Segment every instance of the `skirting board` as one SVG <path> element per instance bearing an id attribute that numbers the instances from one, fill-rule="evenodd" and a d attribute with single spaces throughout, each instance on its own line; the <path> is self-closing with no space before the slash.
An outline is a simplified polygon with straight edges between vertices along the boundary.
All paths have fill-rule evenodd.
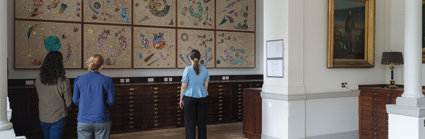
<path id="1" fill-rule="evenodd" d="M 356 129 L 356 131 L 345 132 L 330 134 L 315 136 L 307 137 L 304 139 L 359 139 L 359 133 Z M 281 139 L 277 137 L 273 137 L 263 134 L 262 134 L 261 138 L 264 139 Z"/>
<path id="2" fill-rule="evenodd" d="M 338 92 L 320 93 L 302 94 L 294 94 L 290 95 L 286 94 L 280 94 L 265 92 L 261 92 L 261 97 L 264 99 L 268 99 L 286 101 L 300 101 L 304 100 L 321 99 L 337 98 L 354 97 L 358 97 L 360 93 L 360 91 L 358 90 L 351 90 L 353 91 Z"/>
<path id="3" fill-rule="evenodd" d="M 359 131 L 358 130 L 354 131 L 344 132 L 331 134 L 323 135 L 308 137 L 305 139 L 359 139 Z"/>

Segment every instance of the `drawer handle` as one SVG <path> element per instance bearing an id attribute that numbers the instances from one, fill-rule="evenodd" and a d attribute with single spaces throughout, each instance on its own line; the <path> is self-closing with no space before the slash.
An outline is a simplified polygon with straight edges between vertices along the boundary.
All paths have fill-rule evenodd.
<path id="1" fill-rule="evenodd" d="M 158 120 L 154 120 L 155 123 L 158 123 Z"/>
<path id="2" fill-rule="evenodd" d="M 221 92 L 219 92 L 219 95 L 223 95 L 223 93 Z"/>
<path id="3" fill-rule="evenodd" d="M 160 124 L 155 124 L 155 127 L 158 127 L 159 125 Z"/>
<path id="4" fill-rule="evenodd" d="M 238 109 L 238 112 L 242 112 L 242 109 Z"/>
<path id="5" fill-rule="evenodd" d="M 158 119 L 159 116 L 154 116 L 155 119 Z"/>
<path id="6" fill-rule="evenodd" d="M 134 92 L 131 92 L 128 94 L 133 95 L 134 95 Z"/>
<path id="7" fill-rule="evenodd" d="M 158 113 L 159 112 L 155 111 L 154 114 L 157 115 Z"/>
<path id="8" fill-rule="evenodd" d="M 239 116 L 243 114 L 239 112 L 238 114 Z"/>
<path id="9" fill-rule="evenodd" d="M 157 99 L 154 100 L 155 104 L 156 103 L 160 101 Z"/>
<path id="10" fill-rule="evenodd" d="M 131 124 L 134 124 L 134 122 L 132 121 L 128 122 Z"/>
<path id="11" fill-rule="evenodd" d="M 182 124 L 182 122 L 178 121 L 180 122 L 177 122 L 178 125 Z"/>
<path id="12" fill-rule="evenodd" d="M 219 85 L 220 88 L 224 86 L 220 85 Z"/>
<path id="13" fill-rule="evenodd" d="M 157 94 L 156 96 L 155 94 L 154 98 L 158 98 Z"/>
<path id="14" fill-rule="evenodd" d="M 131 99 L 134 99 L 134 97 L 132 96 L 128 97 Z"/>
<path id="15" fill-rule="evenodd" d="M 131 108 L 133 108 L 135 106 L 132 104 L 128 106 Z"/>
<path id="16" fill-rule="evenodd" d="M 239 98 L 242 98 L 242 95 L 238 95 Z"/>
<path id="17" fill-rule="evenodd" d="M 181 121 L 181 118 L 177 118 L 178 121 Z"/>
<path id="18" fill-rule="evenodd" d="M 375 93 L 374 91 L 373 95 L 377 95 L 376 91 Z"/>
<path id="19" fill-rule="evenodd" d="M 182 91 L 178 90 L 177 93 L 180 93 Z"/>
<path id="20" fill-rule="evenodd" d="M 178 85 L 177 89 L 181 89 L 180 85 L 179 87 Z"/>
<path id="21" fill-rule="evenodd" d="M 242 87 L 242 84 L 239 84 L 238 87 Z"/>
<path id="22" fill-rule="evenodd" d="M 135 127 L 132 125 L 128 127 L 130 128 L 130 129 Z"/>
<path id="23" fill-rule="evenodd" d="M 130 112 L 133 112 L 135 110 L 133 109 L 129 109 Z"/>
<path id="24" fill-rule="evenodd" d="M 219 114 L 223 113 L 223 111 L 219 111 Z"/>
<path id="25" fill-rule="evenodd" d="M 160 104 L 155 103 L 154 106 L 156 107 Z"/>
<path id="26" fill-rule="evenodd" d="M 129 101 L 129 103 L 134 103 L 134 101 Z"/>
<path id="27" fill-rule="evenodd" d="M 242 91 L 239 91 L 238 94 L 242 94 Z"/>
<path id="28" fill-rule="evenodd" d="M 158 94 L 159 92 L 158 91 L 154 91 L 154 94 Z"/>
<path id="29" fill-rule="evenodd" d="M 128 90 L 133 91 L 135 90 L 135 88 L 131 88 Z"/>
<path id="30" fill-rule="evenodd" d="M 179 118 L 181 115 L 182 114 L 178 114 Z"/>
<path id="31" fill-rule="evenodd" d="M 132 117 L 130 117 L 129 120 L 134 120 L 134 118 Z"/>
<path id="32" fill-rule="evenodd" d="M 158 111 L 159 108 L 154 108 L 155 111 Z"/>
<path id="33" fill-rule="evenodd" d="M 224 101 L 223 100 L 219 100 L 220 103 Z"/>
<path id="34" fill-rule="evenodd" d="M 220 103 L 219 102 L 219 106 L 222 106 L 224 104 Z"/>
<path id="35" fill-rule="evenodd" d="M 219 107 L 219 110 L 222 110 L 223 108 L 224 107 Z"/>
<path id="36" fill-rule="evenodd" d="M 179 113 L 181 113 L 181 110 L 176 111 Z"/>
<path id="37" fill-rule="evenodd" d="M 219 118 L 219 121 L 222 121 L 223 119 L 224 118 Z"/>
<path id="38" fill-rule="evenodd" d="M 154 87 L 154 90 L 158 90 L 159 88 L 158 87 Z"/>
<path id="39" fill-rule="evenodd" d="M 219 92 L 223 91 L 223 89 L 219 89 Z"/>
<path id="40" fill-rule="evenodd" d="M 128 114 L 131 116 L 134 116 L 134 114 L 132 113 Z"/>
<path id="41" fill-rule="evenodd" d="M 219 117 L 223 117 L 222 113 L 221 115 L 220 113 Z"/>

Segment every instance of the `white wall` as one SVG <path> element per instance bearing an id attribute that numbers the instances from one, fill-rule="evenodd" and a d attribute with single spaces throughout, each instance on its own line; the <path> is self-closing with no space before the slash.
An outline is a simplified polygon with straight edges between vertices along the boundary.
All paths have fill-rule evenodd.
<path id="1" fill-rule="evenodd" d="M 262 12 L 262 6 L 257 6 L 256 23 L 256 68 L 242 69 L 209 69 L 210 75 L 234 75 L 257 74 L 263 74 L 263 47 L 262 28 L 263 24 L 261 10 Z M 39 72 L 36 70 L 15 70 L 14 67 L 14 12 L 14 6 L 13 2 L 9 2 L 8 5 L 8 52 L 9 62 L 8 66 L 9 72 L 9 79 L 22 79 L 35 78 L 35 75 Z M 135 77 L 158 76 L 181 76 L 183 69 L 119 69 L 121 70 L 113 69 L 105 69 L 103 72 L 105 75 L 113 77 Z M 67 70 L 67 77 L 73 78 L 79 75 L 83 74 L 88 71 L 81 69 L 79 70 Z M 259 3 L 263 0 L 257 0 L 257 3 Z"/>
<path id="2" fill-rule="evenodd" d="M 389 15 L 383 11 L 385 8 L 384 2 L 388 0 L 376 0 L 376 14 L 375 57 L 375 68 L 358 68 L 360 69 L 350 68 L 329 69 L 326 67 L 327 59 L 327 24 L 328 0 L 305 0 L 304 23 L 304 48 L 304 78 L 306 90 L 307 93 L 314 93 L 333 92 L 353 90 L 358 89 L 358 84 L 384 84 L 385 76 L 384 70 L 380 63 L 380 59 L 383 51 L 386 47 L 385 42 L 387 41 L 385 27 L 385 17 Z M 341 82 L 347 82 L 350 89 L 341 88 Z"/>

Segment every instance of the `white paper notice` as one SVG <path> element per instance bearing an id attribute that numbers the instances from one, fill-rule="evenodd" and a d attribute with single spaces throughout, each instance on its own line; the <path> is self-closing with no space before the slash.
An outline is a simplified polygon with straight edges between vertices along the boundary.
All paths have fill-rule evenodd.
<path id="1" fill-rule="evenodd" d="M 283 76 L 283 59 L 276 59 L 274 60 L 267 60 L 267 76 L 270 77 L 279 77 L 283 78 L 284 74 Z"/>
<path id="2" fill-rule="evenodd" d="M 267 58 L 283 58 L 283 40 L 277 40 L 273 41 L 268 41 L 267 44 Z"/>

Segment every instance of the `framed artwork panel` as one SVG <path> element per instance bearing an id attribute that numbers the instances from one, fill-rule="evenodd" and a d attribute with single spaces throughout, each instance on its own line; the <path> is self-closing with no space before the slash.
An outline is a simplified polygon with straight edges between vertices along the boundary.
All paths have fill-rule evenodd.
<path id="1" fill-rule="evenodd" d="M 374 67 L 374 47 L 375 37 L 374 39 L 375 31 L 375 0 L 364 0 L 360 1 L 344 0 L 329 0 L 328 3 L 329 8 L 328 15 L 328 43 L 327 66 L 329 68 L 367 68 Z"/>
<path id="2" fill-rule="evenodd" d="M 142 14 L 135 14 L 134 16 L 134 24 L 137 25 L 159 26 L 174 27 L 176 26 L 176 0 L 134 0 L 134 5 L 133 5 L 135 13 L 144 13 Z"/>
<path id="3" fill-rule="evenodd" d="M 201 57 L 199 61 L 201 65 L 205 66 L 210 68 L 215 67 L 214 60 L 215 62 L 214 50 L 215 52 L 214 41 L 214 31 L 198 30 L 183 29 L 179 29 L 177 32 L 178 34 L 177 38 L 178 48 L 178 57 L 177 55 L 178 60 L 177 62 L 178 68 L 183 68 L 191 65 L 190 57 L 189 56 L 190 52 L 194 49 L 196 49 L 201 52 Z"/>
<path id="4" fill-rule="evenodd" d="M 217 31 L 216 36 L 217 41 L 216 42 L 216 67 L 219 68 L 255 68 L 255 33 L 232 32 L 227 32 Z"/>
<path id="5" fill-rule="evenodd" d="M 134 52 L 133 56 L 134 68 L 176 68 L 176 29 L 155 28 L 139 27 L 134 27 L 134 46 L 133 50 Z"/>
<path id="6" fill-rule="evenodd" d="M 71 21 L 76 21 L 80 22 L 82 18 L 82 0 L 27 0 L 14 0 L 15 4 L 15 18 L 24 19 L 50 20 Z"/>
<path id="7" fill-rule="evenodd" d="M 34 21 L 27 21 L 15 20 L 15 69 L 35 69 L 40 67 L 45 57 L 49 51 L 59 51 L 62 53 L 64 61 L 64 68 L 81 68 L 81 24 L 69 23 L 42 22 Z"/>
<path id="8" fill-rule="evenodd" d="M 177 9 L 178 21 L 177 22 L 178 27 L 193 28 L 214 29 L 215 17 L 215 0 L 178 0 Z"/>
<path id="9" fill-rule="evenodd" d="M 120 24 L 131 24 L 132 22 L 132 0 L 84 0 L 84 22 L 99 23 Z"/>
<path id="10" fill-rule="evenodd" d="M 256 0 L 236 0 L 232 1 L 222 0 L 218 0 L 216 5 L 216 12 L 217 20 L 216 25 L 217 29 L 224 30 L 250 31 L 255 31 L 255 23 L 256 17 L 255 13 L 256 9 Z"/>
<path id="11" fill-rule="evenodd" d="M 128 26 L 122 26 L 102 25 L 98 25 L 84 24 L 84 60 L 88 59 L 92 54 L 101 54 L 104 59 L 104 68 L 132 68 L 132 28 Z M 84 68 L 87 68 L 87 65 L 84 65 Z"/>

